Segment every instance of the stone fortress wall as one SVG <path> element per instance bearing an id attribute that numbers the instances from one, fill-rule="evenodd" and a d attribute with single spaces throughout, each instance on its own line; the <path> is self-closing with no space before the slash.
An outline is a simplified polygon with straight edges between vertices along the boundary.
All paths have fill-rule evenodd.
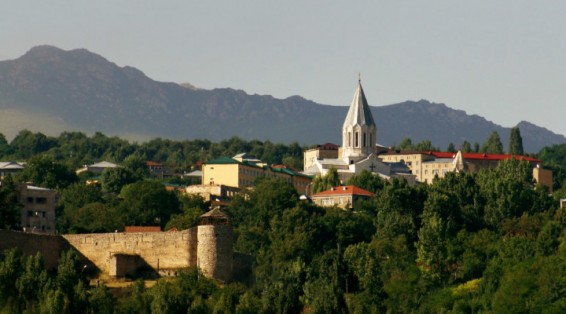
<path id="1" fill-rule="evenodd" d="M 4 230 L 0 230 L 0 254 L 8 249 L 19 248 L 24 255 L 33 256 L 37 254 L 38 252 L 42 254 L 47 269 L 53 269 L 57 268 L 61 252 L 69 249 L 70 245 L 60 236 L 55 235 L 39 234 L 26 233 L 17 231 Z"/>
<path id="2" fill-rule="evenodd" d="M 197 241 L 196 237 L 197 227 L 187 230 L 172 232 L 151 232 L 88 234 L 65 235 L 61 236 L 74 248 L 83 255 L 99 269 L 101 273 L 116 277 L 121 277 L 135 272 L 138 267 L 147 266 L 160 275 L 171 275 L 178 269 L 191 266 L 196 266 Z"/>
<path id="3" fill-rule="evenodd" d="M 59 257 L 64 250 L 74 247 L 85 261 L 88 269 L 96 269 L 101 276 L 122 277 L 134 273 L 142 267 L 157 274 L 166 276 L 175 275 L 177 270 L 185 267 L 198 266 L 205 276 L 225 282 L 232 280 L 234 259 L 232 228 L 228 225 L 203 225 L 186 230 L 167 232 L 86 234 L 66 235 L 41 235 L 12 231 L 0 230 L 0 251 L 7 249 L 18 247 L 27 255 L 34 255 L 38 252 L 44 256 L 47 269 L 57 268 Z"/>

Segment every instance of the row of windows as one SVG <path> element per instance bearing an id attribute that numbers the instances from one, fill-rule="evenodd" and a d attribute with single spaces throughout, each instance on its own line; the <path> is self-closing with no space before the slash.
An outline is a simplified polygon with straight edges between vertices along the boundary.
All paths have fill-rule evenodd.
<path id="1" fill-rule="evenodd" d="M 385 157 L 385 161 L 405 161 L 405 159 L 416 159 L 416 156 L 388 156 L 390 157 Z M 416 160 L 415 163 L 416 166 L 418 166 L 420 162 L 418 161 L 420 160 Z M 409 166 L 411 166 L 412 162 L 407 162 L 405 163 Z"/>
<path id="2" fill-rule="evenodd" d="M 363 144 L 362 147 L 374 146 L 372 145 L 373 141 L 372 134 L 370 131 L 369 136 L 369 141 L 367 141 L 367 134 L 364 132 L 362 135 L 362 139 L 361 143 Z M 354 140 L 353 138 L 354 143 L 353 147 L 360 147 L 360 140 L 359 131 L 354 132 Z M 352 148 L 352 133 L 348 131 L 348 146 Z"/>
<path id="3" fill-rule="evenodd" d="M 435 175 L 439 174 L 439 170 L 437 169 L 433 169 L 431 173 L 434 175 Z M 448 169 L 442 169 L 442 174 L 445 175 L 448 171 Z M 428 174 L 428 170 L 424 170 L 424 174 L 426 175 Z M 417 175 L 419 173 L 418 169 L 417 171 Z"/>
<path id="4" fill-rule="evenodd" d="M 453 164 L 449 163 L 437 163 L 433 164 L 427 164 L 426 163 L 425 168 L 429 168 L 430 165 L 430 168 L 444 168 L 449 167 Z"/>
<path id="5" fill-rule="evenodd" d="M 241 179 L 239 181 L 239 185 L 242 186 L 249 186 L 253 185 L 253 181 L 249 180 L 245 180 Z"/>
<path id="6" fill-rule="evenodd" d="M 334 199 L 335 198 L 324 198 L 321 200 L 321 204 L 323 205 L 327 205 L 330 206 L 335 204 Z M 346 203 L 346 199 L 345 201 L 344 197 L 339 197 L 338 201 L 339 202 L 337 203 L 341 205 Z"/>
<path id="7" fill-rule="evenodd" d="M 35 199 L 32 197 L 27 197 L 27 203 L 34 203 L 34 199 L 36 204 L 45 204 L 47 201 L 48 200 L 44 197 L 36 197 Z"/>
<path id="8" fill-rule="evenodd" d="M 298 181 L 294 183 L 291 177 L 287 175 L 272 173 L 265 173 L 264 171 L 252 170 L 253 169 L 240 168 L 239 171 L 242 175 L 246 175 L 254 177 L 263 176 L 274 178 L 280 178 L 284 180 L 288 183 L 297 185 L 298 186 L 306 187 L 309 183 L 308 182 Z M 252 185 L 253 181 L 249 180 L 241 179 L 239 181 L 239 185 L 245 186 Z"/>
<path id="9" fill-rule="evenodd" d="M 239 172 L 242 174 L 252 176 L 258 176 L 263 174 L 263 171 L 256 170 L 254 169 L 248 169 L 243 167 L 239 169 Z"/>

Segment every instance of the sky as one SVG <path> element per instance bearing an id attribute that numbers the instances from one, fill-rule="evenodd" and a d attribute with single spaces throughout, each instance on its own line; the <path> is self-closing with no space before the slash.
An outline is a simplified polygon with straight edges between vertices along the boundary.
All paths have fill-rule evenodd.
<path id="1" fill-rule="evenodd" d="M 370 106 L 380 106 L 411 100 L 424 99 L 481 116 L 502 126 L 512 127 L 524 119 L 562 135 L 566 135 L 566 1 L 533 0 L 465 1 L 452 0 L 342 1 L 203 1 L 85 0 L 11 1 L 0 0 L 0 60 L 16 59 L 34 46 L 48 44 L 67 50 L 84 47 L 119 65 L 136 67 L 154 80 L 181 83 L 188 82 L 199 88 L 209 89 L 228 87 L 243 90 L 250 94 L 272 95 L 278 99 L 298 95 L 322 104 L 346 106 L 351 102 L 359 74 Z"/>

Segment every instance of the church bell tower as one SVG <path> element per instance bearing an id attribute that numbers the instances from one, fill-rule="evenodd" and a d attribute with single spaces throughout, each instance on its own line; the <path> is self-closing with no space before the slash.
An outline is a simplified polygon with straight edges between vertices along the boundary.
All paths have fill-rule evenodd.
<path id="1" fill-rule="evenodd" d="M 353 99 L 350 105 L 348 113 L 343 124 L 342 137 L 342 153 L 341 158 L 349 164 L 355 163 L 373 153 L 376 143 L 376 126 L 368 104 L 361 84 L 361 80 L 359 80 Z"/>

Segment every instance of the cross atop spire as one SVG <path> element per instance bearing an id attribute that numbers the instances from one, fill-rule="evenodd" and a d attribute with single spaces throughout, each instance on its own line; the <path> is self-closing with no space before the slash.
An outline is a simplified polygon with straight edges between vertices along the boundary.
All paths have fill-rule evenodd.
<path id="1" fill-rule="evenodd" d="M 361 85 L 361 72 L 357 73 L 359 74 L 358 77 L 359 75 L 359 79 L 358 80 Z"/>

